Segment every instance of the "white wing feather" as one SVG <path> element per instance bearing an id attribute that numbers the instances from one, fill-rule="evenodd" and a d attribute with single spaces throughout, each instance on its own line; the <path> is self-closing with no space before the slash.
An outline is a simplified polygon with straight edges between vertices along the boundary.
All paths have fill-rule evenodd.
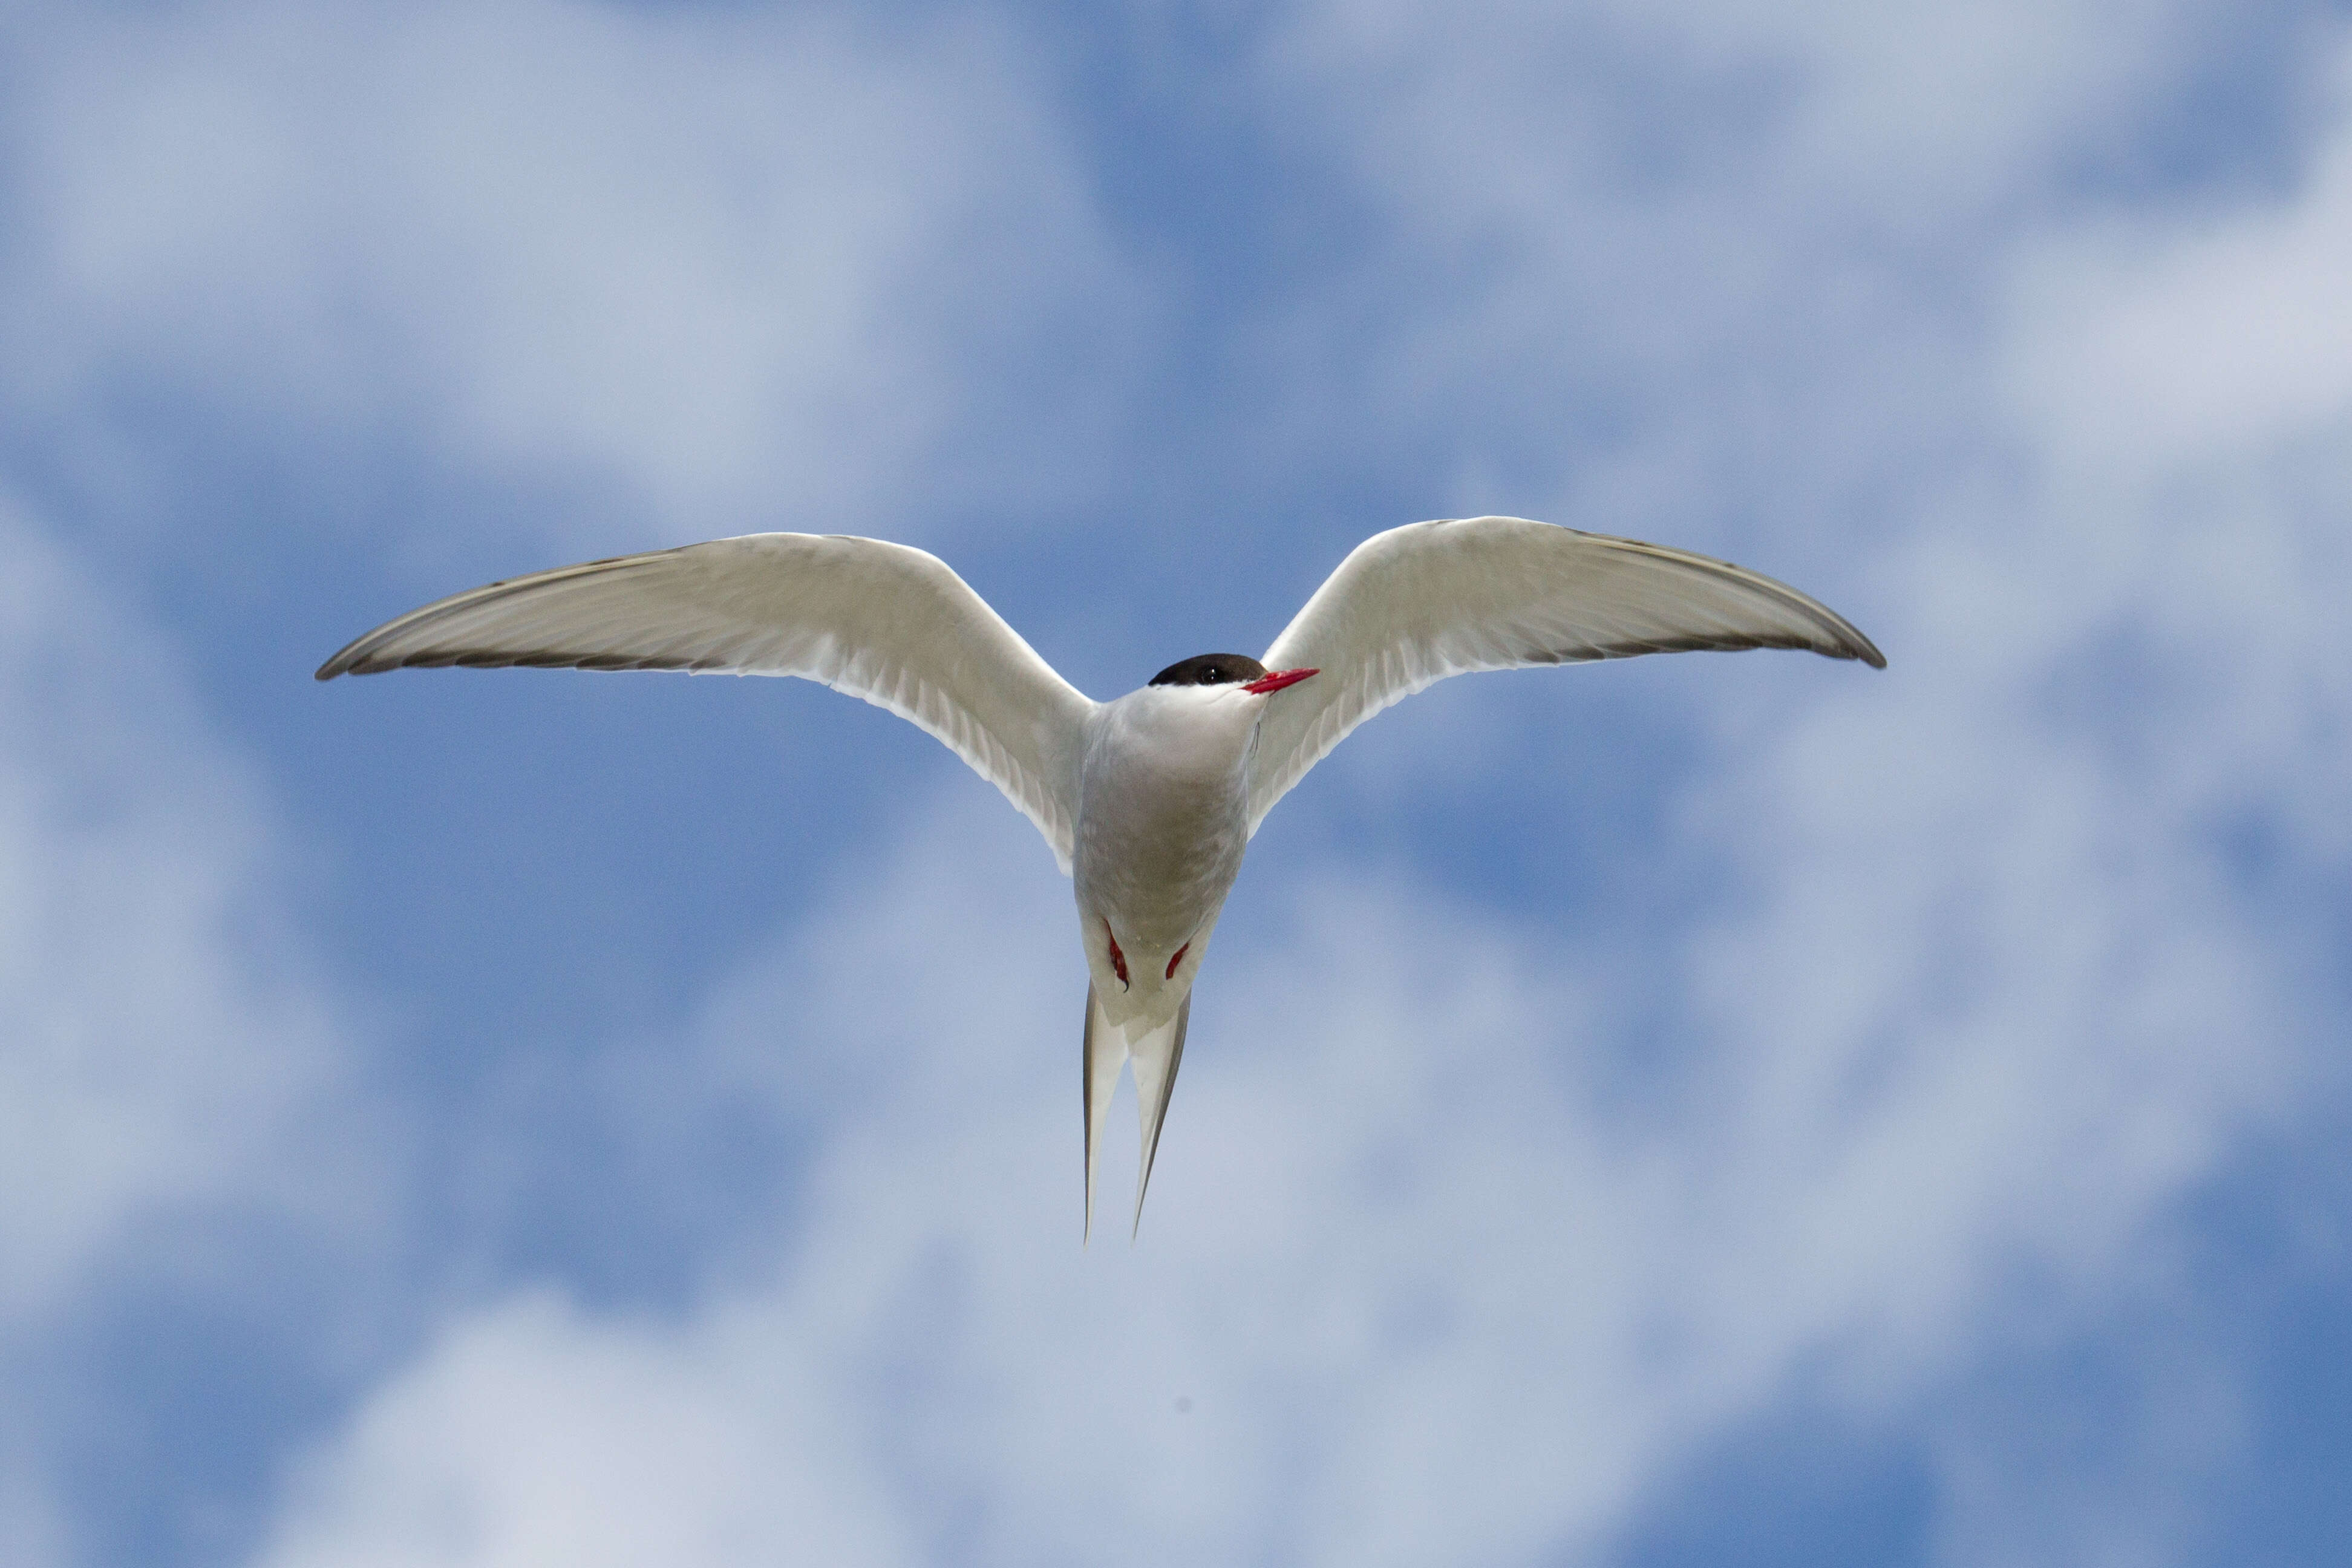
<path id="1" fill-rule="evenodd" d="M 1323 672 L 1273 699 L 1259 729 L 1247 816 L 1253 834 L 1271 806 L 1356 726 L 1385 708 L 1447 677 L 1475 671 L 1696 649 L 1798 648 L 1885 667 L 1877 647 L 1846 620 L 1795 589 L 1736 565 L 1681 551 L 1518 519 L 1490 518 L 1421 522 L 1377 534 L 1356 548 L 1309 600 L 1263 658 L 1269 669 L 1316 667 Z"/>
<path id="2" fill-rule="evenodd" d="M 531 667 L 725 672 L 807 678 L 888 710 L 942 741 L 1035 823 L 1066 874 L 1071 863 L 1077 767 L 1086 718 L 1095 705 L 1057 674 L 974 591 L 936 557 L 908 546 L 854 537 L 771 532 L 571 566 L 488 585 L 422 607 L 356 639 L 317 670 L 318 679 L 409 667 Z"/>

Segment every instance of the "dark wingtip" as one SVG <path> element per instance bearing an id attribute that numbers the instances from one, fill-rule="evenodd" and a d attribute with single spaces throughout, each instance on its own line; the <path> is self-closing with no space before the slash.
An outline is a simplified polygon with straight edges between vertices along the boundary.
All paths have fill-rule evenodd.
<path id="1" fill-rule="evenodd" d="M 314 679 L 323 683 L 345 675 L 360 676 L 382 672 L 398 665 L 370 661 L 367 658 L 354 656 L 347 649 L 330 658 L 314 672 Z"/>
<path id="2" fill-rule="evenodd" d="M 360 649 L 366 637 L 346 645 L 320 665 L 314 673 L 314 679 L 324 682 L 350 673 L 364 674 L 373 672 Z"/>

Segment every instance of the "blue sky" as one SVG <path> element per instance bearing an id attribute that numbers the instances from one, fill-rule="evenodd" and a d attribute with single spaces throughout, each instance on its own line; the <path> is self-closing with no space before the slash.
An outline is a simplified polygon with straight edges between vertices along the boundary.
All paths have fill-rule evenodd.
<path id="1" fill-rule="evenodd" d="M 2349 1538 L 2352 889 L 2352 15 L 2336 6 L 2164 4 L 1006 6 L 497 4 L 7 6 L 0 30 L 0 1558 L 21 1564 L 1042 1563 L 1932 1564 L 2333 1563 Z M 1261 648 L 1353 542 L 1398 522 L 1496 510 L 1661 541 L 1752 563 L 1823 597 L 1885 647 L 1885 674 L 1785 655 L 1678 658 L 1448 682 L 1360 731 L 1269 818 L 1219 931 L 1139 1244 L 1079 1247 L 1078 958 L 1066 886 L 1028 824 L 911 727 L 803 683 L 516 672 L 310 680 L 349 637 L 437 595 L 562 561 L 768 528 L 872 533 L 939 552 L 1082 689 L 1107 699 L 1192 652 Z"/>

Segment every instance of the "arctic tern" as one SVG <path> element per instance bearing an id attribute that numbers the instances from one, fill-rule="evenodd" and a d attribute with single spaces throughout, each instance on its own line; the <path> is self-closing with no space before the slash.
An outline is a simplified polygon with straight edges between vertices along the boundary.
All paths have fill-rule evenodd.
<path id="1" fill-rule="evenodd" d="M 891 710 L 944 742 L 1035 823 L 1073 886 L 1090 981 L 1083 1032 L 1087 1235 L 1090 1233 L 1100 1140 L 1122 1064 L 1135 1079 L 1141 1134 L 1136 1227 L 1184 1045 L 1192 991 L 1247 844 L 1274 804 L 1360 722 L 1440 679 L 1467 672 L 1697 649 L 1797 648 L 1884 668 L 1884 656 L 1853 625 L 1811 598 L 1762 574 L 1687 552 L 1509 517 L 1423 521 L 1374 535 L 1349 553 L 1260 658 L 1213 653 L 1177 662 L 1124 698 L 1096 703 L 1065 680 L 946 564 L 920 549 L 866 538 L 768 532 L 590 563 L 492 584 L 427 605 L 359 637 L 317 669 L 318 680 L 411 667 L 563 667 L 599 670 L 656 669 L 803 677 Z"/>

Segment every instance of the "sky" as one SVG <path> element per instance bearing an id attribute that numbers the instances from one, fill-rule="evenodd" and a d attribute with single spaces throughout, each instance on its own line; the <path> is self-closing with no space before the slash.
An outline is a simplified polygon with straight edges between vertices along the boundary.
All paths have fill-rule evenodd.
<path id="1" fill-rule="evenodd" d="M 2166 1565 L 2336 1563 L 2352 1534 L 2352 13 L 2338 3 L 1288 4 L 18 4 L 0 6 L 0 1560 L 31 1568 L 520 1568 L 527 1564 Z M 1674 657 L 1448 681 L 1360 730 L 1269 816 L 1219 930 L 1139 1237 L 1080 1243 L 1080 959 L 1067 885 L 1033 828 L 935 742 L 806 682 L 513 671 L 310 680 L 345 640 L 445 592 L 572 560 L 766 529 L 866 533 L 939 552 L 1082 690 L 1108 700 L 1192 653 L 1259 650 L 1358 540 L 1404 521 L 1496 512 L 1657 541 L 1746 563 L 1822 597 L 1886 650 L 1885 673 L 1784 653 Z"/>

